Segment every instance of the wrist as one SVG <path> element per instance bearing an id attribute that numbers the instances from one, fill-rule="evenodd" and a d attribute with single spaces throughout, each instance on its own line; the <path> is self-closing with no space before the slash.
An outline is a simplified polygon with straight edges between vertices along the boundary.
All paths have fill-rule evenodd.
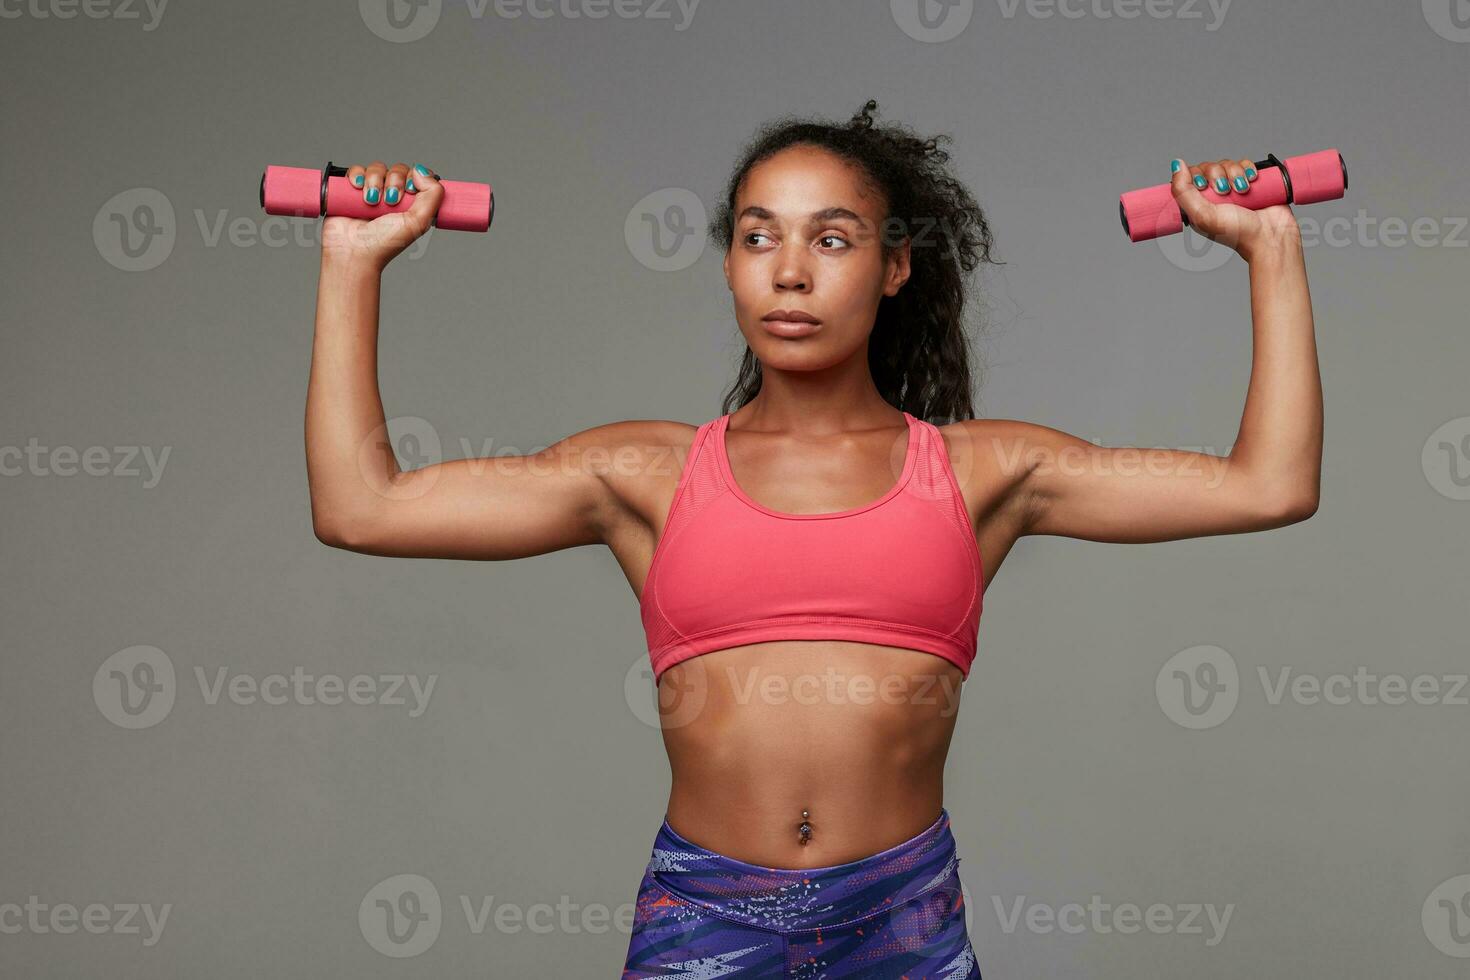
<path id="1" fill-rule="evenodd" d="M 1302 248 L 1300 228 L 1294 220 L 1286 223 L 1268 225 L 1243 242 L 1237 250 L 1247 263 L 1287 258 L 1300 253 Z"/>
<path id="2" fill-rule="evenodd" d="M 383 264 L 373 257 L 352 249 L 341 250 L 324 247 L 322 251 L 321 272 L 323 276 L 358 281 L 375 280 L 381 277 Z"/>

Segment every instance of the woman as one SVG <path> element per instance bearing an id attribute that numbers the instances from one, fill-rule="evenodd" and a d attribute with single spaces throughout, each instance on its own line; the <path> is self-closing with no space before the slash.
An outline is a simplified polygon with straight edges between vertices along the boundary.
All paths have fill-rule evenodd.
<path id="1" fill-rule="evenodd" d="M 712 225 L 747 352 L 721 416 L 698 425 L 633 419 L 584 430 L 530 456 L 449 462 L 401 473 L 385 437 L 374 356 L 380 271 L 430 225 L 444 191 L 429 167 L 375 163 L 348 171 L 369 204 L 417 195 L 408 211 L 365 221 L 327 219 L 306 422 L 313 525 L 323 543 L 368 554 L 505 560 L 583 545 L 608 545 L 640 599 L 672 773 L 672 791 L 639 896 L 624 977 L 980 977 L 968 938 L 941 778 L 962 685 L 973 659 L 982 592 L 1019 536 L 1039 533 L 1113 542 L 1145 542 L 1273 528 L 1308 518 L 1317 504 L 1323 422 L 1312 318 L 1298 227 L 1288 206 L 1254 210 L 1206 201 L 1198 186 L 1247 195 L 1255 173 L 1247 160 L 1171 166 L 1173 191 L 1193 230 L 1232 247 L 1249 263 L 1255 352 L 1239 437 L 1228 456 L 1102 448 L 1042 425 L 973 417 L 963 312 L 967 274 L 991 255 L 986 216 L 946 168 L 947 152 L 901 127 L 874 127 L 871 101 L 847 125 L 785 120 L 768 125 L 745 152 Z"/>

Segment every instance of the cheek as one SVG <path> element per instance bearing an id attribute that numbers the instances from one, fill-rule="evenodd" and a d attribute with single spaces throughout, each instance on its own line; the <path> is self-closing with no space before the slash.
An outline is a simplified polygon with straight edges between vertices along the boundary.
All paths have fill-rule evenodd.
<path id="1" fill-rule="evenodd" d="M 825 283 L 828 308 L 834 312 L 856 317 L 868 315 L 882 295 L 882 265 L 861 261 L 849 261 L 834 265 Z"/>

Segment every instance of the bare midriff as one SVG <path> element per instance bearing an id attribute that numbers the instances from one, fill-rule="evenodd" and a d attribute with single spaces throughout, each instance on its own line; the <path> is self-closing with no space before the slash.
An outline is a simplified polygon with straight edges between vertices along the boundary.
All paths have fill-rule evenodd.
<path id="1" fill-rule="evenodd" d="M 921 834 L 938 818 L 943 802 L 943 769 L 959 706 L 963 675 L 959 667 L 934 654 L 874 644 L 820 640 L 766 642 L 711 652 L 672 666 L 659 679 L 659 707 L 673 779 L 666 818 L 674 831 L 695 844 L 740 861 L 772 868 L 813 868 L 858 861 Z"/>

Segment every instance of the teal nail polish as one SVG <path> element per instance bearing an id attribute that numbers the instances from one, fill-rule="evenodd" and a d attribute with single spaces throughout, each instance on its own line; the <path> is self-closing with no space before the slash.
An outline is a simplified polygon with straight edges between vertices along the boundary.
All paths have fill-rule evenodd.
<path id="1" fill-rule="evenodd" d="M 421 174 L 427 176 L 430 174 L 430 170 L 425 167 L 421 164 L 415 164 L 415 169 Z"/>
<path id="2" fill-rule="evenodd" d="M 1182 167 L 1182 161 L 1176 159 L 1171 162 L 1171 173 L 1177 173 Z"/>
<path id="3" fill-rule="evenodd" d="M 1207 185 L 1207 180 L 1201 175 L 1195 175 L 1193 181 L 1197 188 L 1201 189 L 1205 189 Z"/>
<path id="4" fill-rule="evenodd" d="M 360 189 L 363 185 L 364 181 L 364 175 L 359 174 L 352 177 L 352 185 Z"/>
<path id="5" fill-rule="evenodd" d="M 1233 182 L 1235 189 L 1239 192 L 1245 192 L 1248 188 L 1249 184 L 1245 177 L 1241 176 L 1237 176 Z"/>
<path id="6" fill-rule="evenodd" d="M 1224 194 L 1228 192 L 1229 186 L 1224 177 L 1220 178 L 1217 178 L 1215 182 L 1215 188 L 1219 193 Z"/>
<path id="7" fill-rule="evenodd" d="M 411 193 L 415 193 L 417 190 L 411 177 L 406 180 L 406 190 Z"/>
<path id="8" fill-rule="evenodd" d="M 1248 180 L 1255 180 L 1257 176 L 1257 171 L 1251 167 L 1246 167 L 1244 172 Z"/>
<path id="9" fill-rule="evenodd" d="M 393 205 L 397 204 L 400 196 L 400 190 L 395 186 L 389 186 L 386 191 L 386 204 Z"/>
<path id="10" fill-rule="evenodd" d="M 367 204 L 377 204 L 379 199 L 379 189 L 376 187 L 370 187 L 366 192 L 365 199 Z"/>

